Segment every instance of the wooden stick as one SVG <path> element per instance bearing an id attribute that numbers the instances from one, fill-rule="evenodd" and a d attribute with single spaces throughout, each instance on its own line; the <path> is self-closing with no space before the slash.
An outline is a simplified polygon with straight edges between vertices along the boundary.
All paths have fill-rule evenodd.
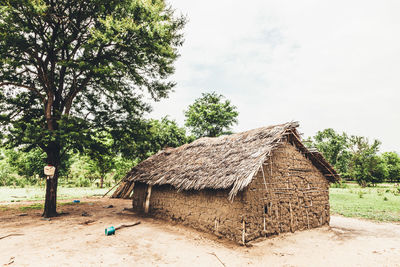
<path id="1" fill-rule="evenodd" d="M 139 222 L 136 222 L 132 224 L 122 224 L 116 227 L 115 226 L 115 230 L 117 230 L 123 228 L 135 226 L 140 224 L 141 222 L 142 221 L 137 221 Z"/>
<path id="2" fill-rule="evenodd" d="M 217 234 L 218 232 L 219 226 L 219 222 L 216 218 L 215 220 L 215 228 L 214 229 Z"/>
<path id="3" fill-rule="evenodd" d="M 117 183 L 109 190 L 102 196 L 104 197 L 105 196 L 111 191 L 118 185 L 126 178 L 126 176 L 124 177 L 117 182 L 119 183 Z"/>
<path id="4" fill-rule="evenodd" d="M 119 191 L 119 196 L 120 198 L 124 198 L 125 195 L 129 189 L 131 185 L 131 182 L 129 181 L 127 181 L 123 184 L 125 184 L 121 191 L 120 193 Z"/>
<path id="5" fill-rule="evenodd" d="M 117 186 L 119 185 L 121 186 L 117 188 L 115 192 L 114 192 L 112 196 L 113 198 L 116 197 L 117 197 L 117 193 L 122 185 L 120 185 L 121 183 L 124 179 L 122 179 L 109 190 L 103 195 L 103 197 L 105 196 Z"/>
<path id="6" fill-rule="evenodd" d="M 215 256 L 221 264 L 225 267 L 226 266 L 214 252 L 210 253 L 208 253 Z"/>
<path id="7" fill-rule="evenodd" d="M 0 237 L 0 240 L 11 236 L 20 236 L 24 234 L 15 233 L 11 233 L 13 234 L 10 234 Z"/>
<path id="8" fill-rule="evenodd" d="M 123 197 L 125 199 L 129 198 L 129 197 L 131 194 L 134 188 L 135 184 L 135 182 L 132 182 L 128 190 L 128 192 L 127 190 Z"/>
<path id="9" fill-rule="evenodd" d="M 263 221 L 263 230 L 266 231 L 266 221 L 265 214 L 264 212 Z"/>
<path id="10" fill-rule="evenodd" d="M 152 185 L 148 185 L 147 191 L 145 204 L 144 208 L 144 212 L 147 213 L 149 212 L 150 199 L 152 187 Z"/>
<path id="11" fill-rule="evenodd" d="M 262 173 L 264 182 L 265 190 L 268 191 L 266 180 L 263 166 L 261 166 Z"/>
<path id="12" fill-rule="evenodd" d="M 294 232 L 293 223 L 293 216 L 291 202 L 289 202 L 290 217 L 290 228 L 292 233 Z"/>
<path id="13" fill-rule="evenodd" d="M 245 244 L 245 221 L 243 218 L 242 225 L 242 240 L 244 246 Z"/>

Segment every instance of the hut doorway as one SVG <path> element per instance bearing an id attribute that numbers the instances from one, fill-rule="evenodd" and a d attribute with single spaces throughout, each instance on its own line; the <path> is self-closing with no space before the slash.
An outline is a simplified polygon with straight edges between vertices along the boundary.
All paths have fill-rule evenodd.
<path id="1" fill-rule="evenodd" d="M 144 204 L 146 200 L 147 186 L 146 184 L 141 183 L 137 183 L 135 186 L 135 190 L 134 194 L 137 196 L 133 198 L 133 206 L 139 210 L 140 211 L 144 211 Z"/>

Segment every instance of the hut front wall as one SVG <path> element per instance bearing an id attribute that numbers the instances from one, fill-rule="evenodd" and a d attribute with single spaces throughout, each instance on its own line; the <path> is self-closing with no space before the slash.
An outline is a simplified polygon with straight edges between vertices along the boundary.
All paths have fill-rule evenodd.
<path id="1" fill-rule="evenodd" d="M 242 219 L 244 215 L 244 208 L 243 193 L 239 193 L 231 203 L 228 199 L 229 190 L 211 190 L 207 189 L 199 191 L 185 191 L 179 192 L 167 184 L 162 186 L 153 186 L 150 196 L 150 200 L 149 213 L 155 217 L 177 221 L 185 225 L 201 230 L 214 233 L 218 235 L 222 235 L 232 240 L 239 241 L 241 240 Z M 142 183 L 136 183 L 133 196 L 133 207 L 135 211 L 143 212 L 147 189 L 147 185 Z"/>
<path id="2" fill-rule="evenodd" d="M 228 200 L 228 190 L 215 190 L 185 191 L 179 192 L 170 186 L 153 186 L 150 201 L 150 213 L 156 217 L 178 221 L 191 227 L 219 234 L 238 242 L 251 240 L 261 236 L 277 234 L 285 232 L 301 230 L 329 224 L 329 183 L 320 171 L 302 154 L 292 145 L 284 142 L 266 161 L 254 179 L 246 189 L 235 197 L 233 203 Z M 134 190 L 133 199 L 133 206 L 135 210 L 142 212 L 146 196 L 147 184 L 137 183 Z"/>
<path id="3" fill-rule="evenodd" d="M 253 181 L 247 188 L 245 197 L 248 203 L 247 207 L 248 211 L 245 219 L 246 223 L 246 239 L 250 240 L 262 235 L 271 235 L 285 232 L 301 230 L 318 227 L 329 223 L 330 217 L 329 194 L 329 182 L 319 170 L 300 152 L 292 145 L 288 143 L 284 143 L 277 149 L 273 153 L 271 157 L 267 159 Z"/>

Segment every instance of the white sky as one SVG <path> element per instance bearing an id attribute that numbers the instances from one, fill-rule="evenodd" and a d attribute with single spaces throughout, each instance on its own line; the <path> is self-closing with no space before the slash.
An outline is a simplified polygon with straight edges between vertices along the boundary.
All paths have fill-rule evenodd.
<path id="1" fill-rule="evenodd" d="M 213 0 L 192 1 L 184 0 L 169 0 L 170 4 L 179 12 L 187 16 L 189 20 L 184 30 L 186 41 L 180 50 L 181 56 L 176 63 L 176 73 L 172 78 L 178 84 L 169 98 L 153 105 L 154 110 L 150 116 L 157 118 L 168 115 L 182 126 L 184 122 L 183 110 L 204 92 L 216 91 L 232 101 L 239 111 L 239 124 L 232 129 L 237 132 L 294 120 L 300 121 L 300 130 L 306 136 L 314 135 L 318 130 L 333 128 L 337 131 L 379 139 L 382 143 L 382 151 L 400 151 L 400 144 L 396 135 L 400 132 L 400 0 L 351 1 L 339 0 L 334 1 L 308 0 L 291 1 L 285 0 L 268 1 L 258 0 L 241 1 Z"/>

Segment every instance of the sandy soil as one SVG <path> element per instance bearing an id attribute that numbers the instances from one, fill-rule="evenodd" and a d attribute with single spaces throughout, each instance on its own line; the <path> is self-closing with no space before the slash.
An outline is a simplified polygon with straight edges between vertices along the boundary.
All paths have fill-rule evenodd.
<path id="1" fill-rule="evenodd" d="M 178 225 L 149 218 L 142 218 L 123 208 L 131 208 L 130 200 L 88 199 L 80 204 L 63 206 L 60 210 L 70 213 L 47 221 L 41 218 L 39 210 L 31 210 L 24 216 L 18 216 L 23 212 L 16 210 L 2 211 L 0 215 L 1 228 L 0 238 L 10 234 L 17 234 L 0 239 L 0 265 L 7 266 L 163 266 L 167 265 L 178 266 L 242 266 L 246 265 L 263 266 L 400 266 L 400 224 L 382 223 L 332 216 L 331 227 L 326 227 L 282 235 L 267 239 L 263 238 L 251 243 L 253 247 L 242 247 L 228 241 Z M 105 227 L 136 222 L 140 220 L 141 224 L 133 227 L 120 229 L 112 236 L 105 236 L 104 231 Z M 91 216 L 81 216 L 85 211 Z M 114 208 L 104 208 L 111 204 Z"/>

